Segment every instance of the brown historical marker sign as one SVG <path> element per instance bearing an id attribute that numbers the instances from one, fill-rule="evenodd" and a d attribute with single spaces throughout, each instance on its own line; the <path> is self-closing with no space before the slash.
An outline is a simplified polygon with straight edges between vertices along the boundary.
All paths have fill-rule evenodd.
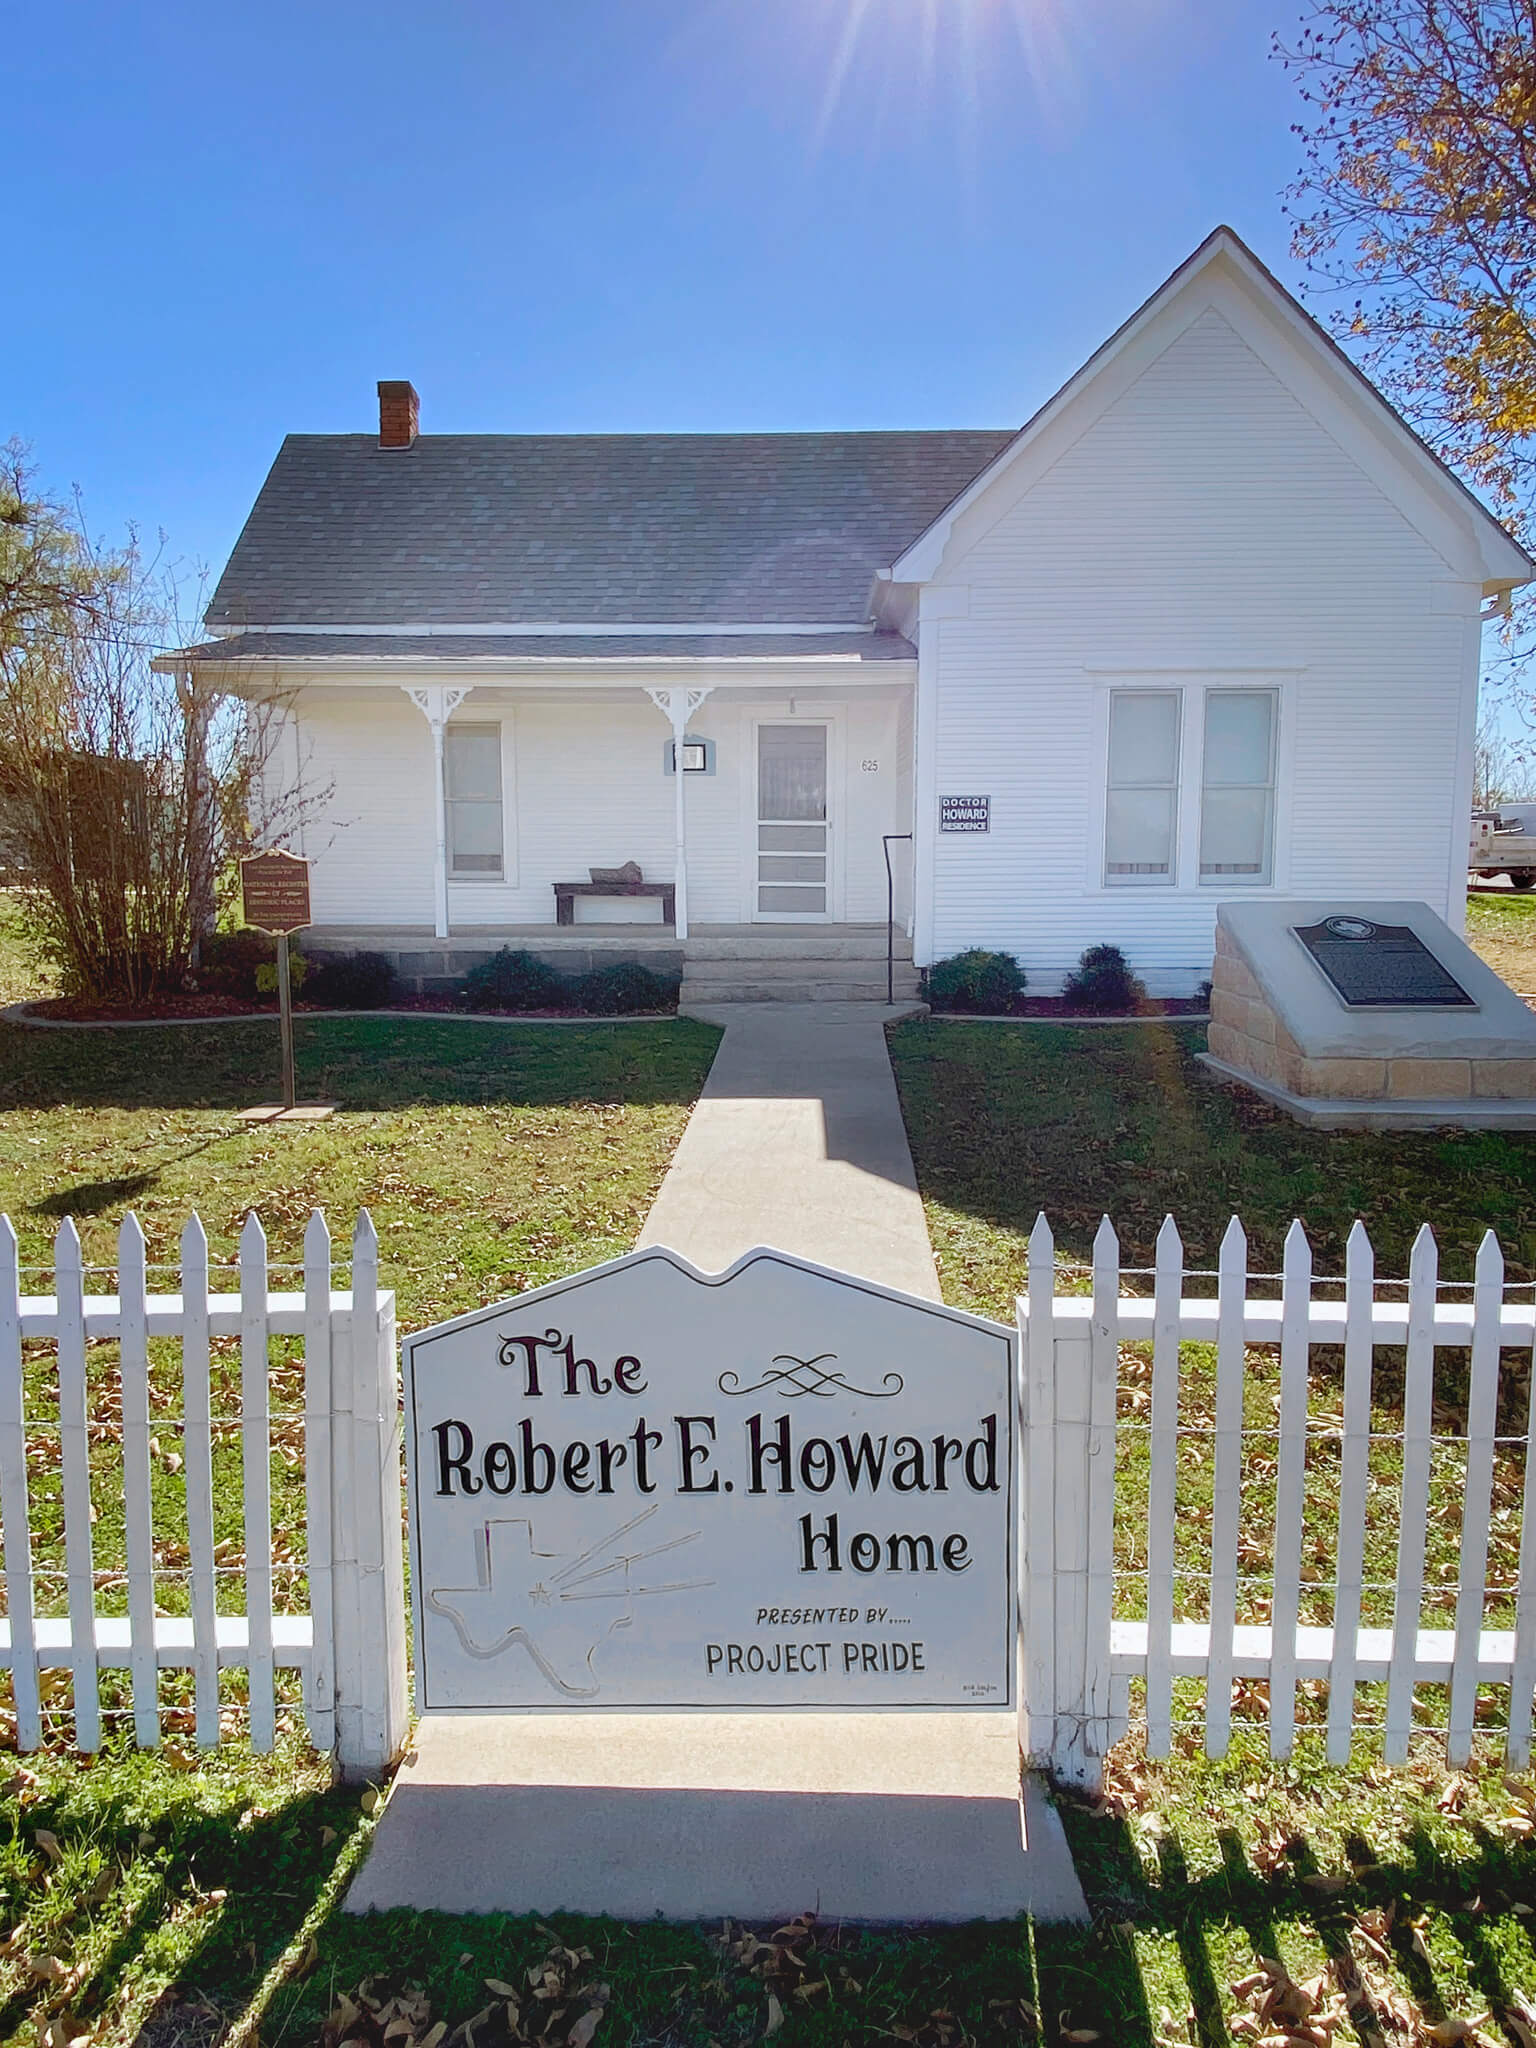
<path id="1" fill-rule="evenodd" d="M 283 850 L 272 850 L 241 860 L 242 916 L 245 925 L 274 935 L 290 933 L 308 926 L 311 922 L 308 861 Z"/>

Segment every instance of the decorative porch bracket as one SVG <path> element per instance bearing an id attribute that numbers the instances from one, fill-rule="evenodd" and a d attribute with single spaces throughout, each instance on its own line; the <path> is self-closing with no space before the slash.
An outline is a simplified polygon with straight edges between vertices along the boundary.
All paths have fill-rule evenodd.
<path id="1" fill-rule="evenodd" d="M 675 793 L 675 856 L 674 873 L 675 895 L 674 932 L 679 943 L 688 938 L 688 898 L 687 894 L 685 773 L 683 745 L 689 723 L 697 710 L 711 693 L 711 687 L 647 687 L 646 693 L 658 709 L 669 718 L 673 729 Z"/>
<path id="2" fill-rule="evenodd" d="M 434 757 L 435 810 L 434 918 L 435 937 L 449 937 L 447 870 L 447 825 L 444 765 L 444 729 L 448 718 L 469 693 L 468 687 L 401 685 L 409 699 L 428 721 L 432 737 Z"/>

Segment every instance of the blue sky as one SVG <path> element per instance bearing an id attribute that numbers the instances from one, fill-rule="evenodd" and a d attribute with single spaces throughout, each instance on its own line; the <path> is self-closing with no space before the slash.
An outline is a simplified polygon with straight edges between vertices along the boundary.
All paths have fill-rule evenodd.
<path id="1" fill-rule="evenodd" d="M 411 377 L 421 393 L 424 431 L 671 430 L 1017 424 L 1222 219 L 1287 281 L 1295 283 L 1279 195 L 1295 164 L 1293 87 L 1267 53 L 1271 29 L 1293 27 L 1300 0 L 494 0 L 325 0 L 160 4 L 158 0 L 13 0 L 4 15 L 8 276 L 29 281 L 0 323 L 0 435 L 21 434 L 52 485 L 81 487 L 94 529 L 165 529 L 173 553 L 219 568 L 284 431 L 368 431 L 378 377 Z"/>

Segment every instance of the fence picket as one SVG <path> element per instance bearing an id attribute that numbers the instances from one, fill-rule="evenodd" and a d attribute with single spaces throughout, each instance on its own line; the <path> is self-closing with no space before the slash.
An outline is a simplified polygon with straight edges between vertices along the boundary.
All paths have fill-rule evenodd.
<path id="1" fill-rule="evenodd" d="M 1230 1738 L 1233 1646 L 1236 1605 L 1244 1388 L 1244 1313 L 1247 1282 L 1247 1241 L 1240 1222 L 1234 1215 L 1225 1231 L 1218 1256 L 1218 1321 L 1210 1591 L 1210 1624 L 1206 1695 L 1206 1755 L 1215 1758 L 1225 1754 Z"/>
<path id="2" fill-rule="evenodd" d="M 60 1455 L 65 1523 L 66 1580 L 71 1632 L 70 1668 L 72 1672 L 77 1748 L 87 1754 L 100 1748 L 101 1728 L 96 1649 L 93 1546 L 87 1417 L 87 1368 L 84 1311 L 83 1254 L 73 1219 L 65 1218 L 55 1237 L 55 1282 L 58 1313 L 56 1345 L 60 1416 Z"/>
<path id="3" fill-rule="evenodd" d="M 26 1447 L 23 1360 L 21 1337 L 19 1248 L 16 1233 L 8 1216 L 0 1216 L 0 1536 L 4 1549 L 4 1582 L 11 1641 L 13 1698 L 16 1716 L 18 1750 L 32 1752 L 41 1746 L 42 1733 L 38 1671 L 35 1652 L 34 1601 Z"/>
<path id="4" fill-rule="evenodd" d="M 208 1252 L 206 1235 L 198 1215 L 191 1215 L 181 1234 L 183 1409 L 183 1453 L 186 1494 L 195 1704 L 195 1740 L 200 1748 L 217 1746 L 220 1729 L 215 1548 L 212 1485 Z"/>
<path id="5" fill-rule="evenodd" d="M 1026 1471 L 1028 1510 L 1025 1529 L 1027 1606 L 1024 1645 L 1029 1755 L 1054 1756 L 1058 1734 L 1056 1723 L 1054 1520 L 1055 1516 L 1054 1307 L 1055 1272 L 1053 1235 L 1043 1212 L 1038 1216 L 1028 1239 L 1027 1279 L 1028 1315 L 1026 1382 L 1028 1409 L 1026 1427 Z"/>
<path id="6" fill-rule="evenodd" d="M 1120 1282 L 1118 1238 L 1106 1215 L 1096 1234 L 1093 1247 L 1093 1315 L 1091 1324 L 1089 1425 L 1086 1449 L 1088 1478 L 1085 1702 L 1087 1713 L 1085 1749 L 1086 1781 L 1096 1788 L 1102 1778 L 1101 1764 L 1111 1745 L 1111 1680 L 1110 1651 L 1114 1580 L 1114 1504 L 1116 1475 L 1117 1401 L 1119 1352 L 1117 1308 Z"/>
<path id="7" fill-rule="evenodd" d="M 146 1251 L 143 1232 L 132 1210 L 125 1214 L 119 1233 L 120 1362 L 126 1555 L 130 1630 L 130 1663 L 136 1740 L 141 1748 L 156 1747 L 159 1741 L 158 1674 L 154 1630 L 155 1604 L 151 1482 Z"/>
<path id="8" fill-rule="evenodd" d="M 1499 1370 L 1504 1261 L 1495 1236 L 1488 1230 L 1480 1244 L 1474 1268 L 1474 1319 L 1467 1418 L 1467 1456 L 1455 1624 L 1455 1647 L 1448 1722 L 1447 1761 L 1457 1768 L 1470 1760 L 1476 1707 L 1478 1650 L 1485 1605 Z"/>
<path id="9" fill-rule="evenodd" d="M 1511 1771 L 1528 1770 L 1532 1754 L 1533 1718 L 1536 1714 L 1536 1355 L 1532 1359 L 1524 1457 L 1521 1534 L 1518 1567 L 1514 1652 L 1511 1677 L 1509 1727 L 1505 1759 Z"/>
<path id="10" fill-rule="evenodd" d="M 1361 1221 L 1355 1220 L 1346 1244 L 1346 1309 L 1343 1414 L 1332 1656 L 1330 1665 L 1327 1725 L 1327 1755 L 1329 1763 L 1342 1764 L 1349 1760 L 1354 1714 L 1359 1625 L 1361 1620 L 1373 1353 L 1371 1316 L 1374 1297 L 1374 1253 Z"/>
<path id="11" fill-rule="evenodd" d="M 1148 1447 L 1147 1621 L 1148 1625 L 1146 1696 L 1148 1754 L 1155 1758 L 1166 1757 L 1172 1749 L 1172 1675 L 1171 1650 L 1174 1601 L 1174 1554 L 1180 1342 L 1179 1332 L 1184 1252 L 1172 1215 L 1166 1215 L 1158 1231 L 1155 1253 L 1154 1307 L 1155 1321 Z"/>
<path id="12" fill-rule="evenodd" d="M 249 1646 L 247 1663 L 251 1746 L 258 1753 L 269 1753 L 275 1744 L 275 1707 L 272 1632 L 271 1478 L 270 1465 L 267 1244 L 259 1218 L 251 1211 L 242 1230 L 238 1252 L 241 1303 L 242 1425 L 246 1608 Z"/>
<path id="13" fill-rule="evenodd" d="M 1284 1243 L 1274 1556 L 1271 1610 L 1271 1647 L 1269 1715 L 1271 1756 L 1287 1758 L 1293 1750 L 1295 1725 L 1296 1639 L 1299 1605 L 1309 1379 L 1312 1253 L 1300 1220 L 1294 1220 Z"/>
<path id="14" fill-rule="evenodd" d="M 1386 1712 L 1384 1754 L 1389 1764 L 1406 1761 L 1412 1733 L 1417 1637 L 1422 1614 L 1430 1471 L 1435 1312 L 1438 1296 L 1438 1250 L 1432 1231 L 1424 1224 L 1416 1235 L 1410 1259 L 1408 1328 L 1403 1401 L 1403 1442 L 1398 1549 L 1394 1593 L 1392 1646 Z"/>
<path id="15" fill-rule="evenodd" d="M 308 1584 L 313 1637 L 306 1687 L 306 1716 L 311 1742 L 318 1751 L 329 1754 L 335 1743 L 334 1656 L 332 1637 L 332 1324 L 330 1298 L 332 1272 L 331 1237 L 322 1213 L 313 1212 L 304 1236 L 305 1348 L 305 1454 Z"/>

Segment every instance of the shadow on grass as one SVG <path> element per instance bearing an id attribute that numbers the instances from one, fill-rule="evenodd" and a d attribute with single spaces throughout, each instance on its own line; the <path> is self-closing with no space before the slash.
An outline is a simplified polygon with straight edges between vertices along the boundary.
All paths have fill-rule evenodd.
<path id="1" fill-rule="evenodd" d="M 1277 1271 L 1286 1227 L 1299 1215 L 1323 1267 L 1340 1271 L 1345 1237 L 1356 1216 L 1367 1221 L 1383 1274 L 1405 1273 L 1413 1236 L 1422 1220 L 1435 1227 L 1448 1275 L 1465 1279 L 1483 1231 L 1492 1226 L 1503 1245 L 1512 1279 L 1536 1274 L 1536 1135 L 1488 1131 L 1333 1133 L 1303 1129 L 1276 1108 L 1219 1081 L 1198 1063 L 1204 1027 L 1173 1024 L 1080 1028 L 912 1020 L 890 1029 L 889 1043 L 924 1199 L 1017 1237 L 1019 1254 L 1038 1210 L 1046 1210 L 1062 1253 L 1086 1263 L 1101 1216 L 1108 1213 L 1120 1236 L 1124 1265 L 1151 1267 L 1158 1226 L 1172 1212 L 1181 1228 L 1190 1265 L 1214 1266 L 1222 1232 L 1235 1212 L 1248 1230 L 1253 1270 Z"/>
<path id="2" fill-rule="evenodd" d="M 294 1027 L 299 1098 L 331 1100 L 345 1110 L 387 1110 L 430 1105 L 550 1105 L 621 1101 L 631 1104 L 689 1103 L 694 1099 L 719 1037 L 718 1029 L 686 1018 L 648 1023 L 541 1026 L 379 1019 L 299 1018 Z M 236 1109 L 271 1096 L 278 1078 L 276 1020 L 251 1023 L 168 1027 L 162 1031 L 38 1031 L 0 1025 L 0 1111 L 65 1107 L 143 1109 Z"/>
<path id="3" fill-rule="evenodd" d="M 138 1759 L 139 1780 L 117 1795 L 100 1761 L 15 1815 L 4 1903 L 12 1923 L 29 1920 L 28 1947 L 90 1958 L 65 2009 L 69 2034 L 107 2031 L 138 1983 L 171 1979 L 187 2005 L 165 2017 L 182 2046 L 199 2028 L 198 2000 L 271 2048 L 312 2043 L 339 1996 L 369 1978 L 421 1987 L 451 2027 L 486 2004 L 486 1978 L 522 1984 L 556 1938 L 592 1952 L 591 1975 L 613 1986 L 602 2038 L 617 2043 L 662 2042 L 681 2048 L 751 2048 L 772 2018 L 765 1984 L 720 1944 L 721 1926 L 631 1923 L 558 1914 L 522 1918 L 406 1912 L 348 1916 L 337 1903 L 304 1940 L 317 1903 L 361 1841 L 357 1792 L 227 1790 L 227 1796 L 200 1797 L 196 1783 Z M 783 1986 L 778 2048 L 869 2048 L 897 2037 L 923 2048 L 1007 2048 L 1060 2041 L 1062 2020 L 1120 2048 L 1153 2048 L 1165 2006 L 1177 2022 L 1190 2010 L 1201 2048 L 1227 2043 L 1232 2000 L 1223 1978 L 1237 1948 L 1273 1957 L 1315 1946 L 1345 1957 L 1353 1918 L 1368 1906 L 1398 1902 L 1401 1923 L 1432 1904 L 1448 1917 L 1483 1999 L 1499 2010 L 1523 1982 L 1531 1950 L 1513 1908 L 1531 1895 L 1536 1853 L 1483 1835 L 1455 1862 L 1424 1838 L 1407 1837 L 1395 1859 L 1364 1861 L 1339 1892 L 1307 1886 L 1315 1861 L 1304 1837 L 1275 1871 L 1254 1868 L 1233 1829 L 1218 1837 L 1219 1866 L 1192 1876 L 1180 1833 L 1165 1826 L 1156 1853 L 1143 1861 L 1125 1821 L 1064 1802 L 1063 1814 L 1094 1917 L 1089 1928 L 1002 1922 L 943 1928 L 822 1927 L 817 1990 L 799 1999 Z M 0 2008 L 0 2039 L 21 2038 L 50 2013 L 46 1983 L 15 1988 Z M 87 1899 L 70 1912 L 67 1884 L 86 1885 L 91 1869 L 113 1875 L 101 1939 Z M 1447 2010 L 1431 1963 L 1398 1974 L 1426 2013 Z M 55 1834 L 64 1860 L 39 1876 L 38 1829 Z"/>
<path id="4" fill-rule="evenodd" d="M 112 1767 L 100 1760 L 89 1774 L 28 1805 L 15 1821 L 17 1842 L 37 1842 L 39 1829 L 52 1833 L 62 1853 L 56 1869 L 44 1868 L 25 1891 L 9 1878 L 7 1912 L 28 1927 L 28 1951 L 87 1957 L 63 2006 L 70 2035 L 94 2029 L 142 1976 L 170 1970 L 182 1994 L 205 1997 L 227 2020 L 249 2001 L 266 1973 L 293 1943 L 324 1885 L 361 1823 L 356 1790 L 302 1791 L 268 1806 L 234 1797 L 220 1806 L 167 1803 L 147 1812 L 139 1786 L 99 1800 L 95 1785 Z M 13 1986 L 0 2003 L 0 2040 L 58 2013 L 61 2003 L 49 1980 L 33 1976 Z M 101 1897 L 81 1877 L 81 1857 L 97 1860 L 110 1883 Z M 102 1919 L 113 1923 L 99 1945 L 95 1934 Z"/>

